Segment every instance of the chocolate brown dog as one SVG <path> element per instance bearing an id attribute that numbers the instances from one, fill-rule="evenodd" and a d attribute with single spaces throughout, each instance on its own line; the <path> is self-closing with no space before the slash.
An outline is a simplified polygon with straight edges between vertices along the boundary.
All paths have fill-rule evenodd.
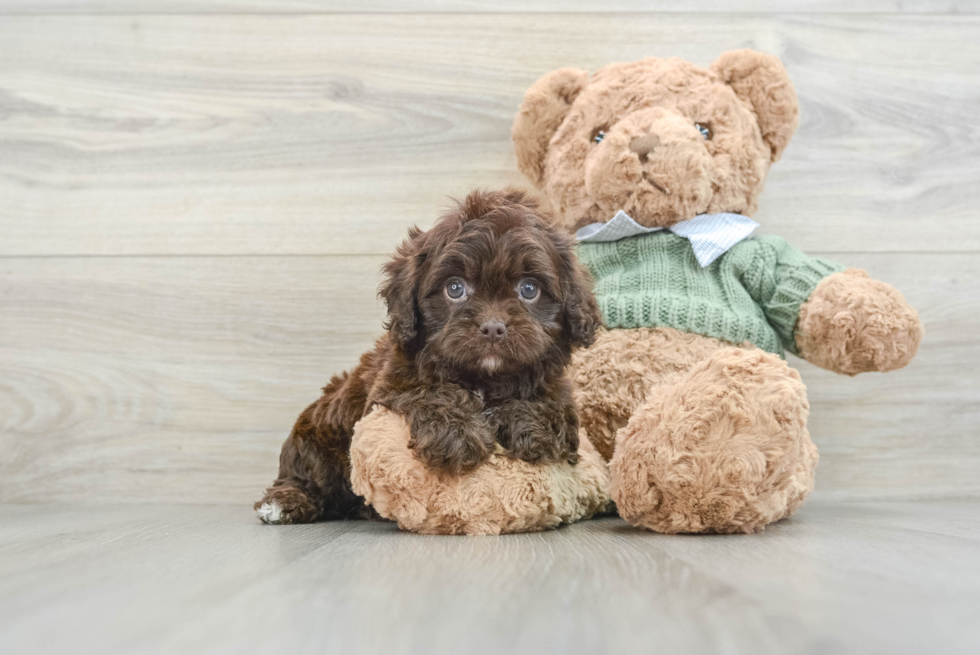
<path id="1" fill-rule="evenodd" d="M 458 474 L 487 461 L 498 441 L 512 457 L 535 463 L 577 460 L 579 420 L 564 373 L 573 348 L 592 344 L 600 319 L 588 271 L 577 262 L 573 240 L 542 214 L 536 203 L 521 191 L 509 190 L 472 193 L 426 232 L 414 228 L 386 266 L 380 293 L 388 307 L 387 332 L 352 372 L 333 377 L 321 397 L 301 414 L 281 451 L 279 476 L 255 508 L 266 523 L 299 523 L 332 519 L 370 517 L 373 513 L 349 488 L 349 449 L 354 425 L 376 403 L 405 416 L 411 429 L 410 445 L 423 463 Z"/>

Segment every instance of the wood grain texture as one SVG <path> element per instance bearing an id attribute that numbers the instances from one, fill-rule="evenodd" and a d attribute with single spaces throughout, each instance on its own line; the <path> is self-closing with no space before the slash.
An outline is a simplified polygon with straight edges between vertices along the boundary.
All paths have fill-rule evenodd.
<path id="1" fill-rule="evenodd" d="M 633 0 L 482 4 L 464 0 L 411 3 L 298 0 L 113 1 L 0 0 L 0 453 L 0 501 L 201 502 L 248 504 L 275 473 L 278 449 L 294 418 L 332 374 L 350 366 L 380 333 L 382 310 L 375 297 L 378 267 L 412 222 L 428 226 L 453 196 L 480 185 L 521 184 L 509 139 L 510 122 L 525 90 L 542 72 L 569 65 L 592 69 L 613 61 L 675 55 L 706 65 L 723 50 L 749 46 L 781 55 L 802 99 L 803 123 L 783 160 L 773 168 L 757 220 L 798 247 L 856 265 L 899 287 L 922 313 L 928 332 L 919 357 L 906 371 L 844 379 L 797 361 L 811 391 L 811 430 L 822 452 L 817 488 L 827 497 L 903 497 L 980 495 L 980 342 L 976 325 L 980 307 L 980 133 L 972 117 L 980 103 L 980 17 L 969 2 L 778 3 L 762 0 L 658 4 L 656 12 L 625 13 L 641 7 Z"/>
<path id="2" fill-rule="evenodd" d="M 0 499 L 27 502 L 88 496 L 129 502 L 159 497 L 184 502 L 246 502 L 274 478 L 279 448 L 300 410 L 315 399 L 331 375 L 351 366 L 381 332 L 382 309 L 375 297 L 380 257 L 291 257 L 287 258 L 184 258 L 26 259 L 5 261 L 2 280 L 5 319 L 0 330 L 4 365 L 0 371 L 0 449 L 6 449 L 0 465 Z"/>
<path id="3" fill-rule="evenodd" d="M 383 310 L 375 294 L 382 257 L 188 257 L 14 258 L 0 262 L 0 290 L 4 317 L 0 327 L 0 502 L 86 500 L 250 503 L 275 475 L 279 448 L 297 414 L 314 399 L 331 375 L 353 365 L 381 332 Z M 844 378 L 795 360 L 810 390 L 812 435 L 822 452 L 817 489 L 844 497 L 912 497 L 980 494 L 980 454 L 978 390 L 980 386 L 980 343 L 974 330 L 980 287 L 980 258 L 972 255 L 820 253 L 865 269 L 900 288 L 920 312 L 928 333 L 918 357 L 904 371 Z"/>
<path id="4" fill-rule="evenodd" d="M 0 14 L 54 15 L 61 14 L 240 14 L 244 13 L 277 14 L 366 13 L 576 13 L 663 13 L 690 12 L 719 13 L 773 13 L 784 14 L 803 13 L 918 14 L 927 13 L 950 14 L 976 14 L 980 9 L 973 0 L 865 0 L 859 3 L 842 0 L 741 0 L 734 2 L 719 0 L 661 0 L 655 3 L 645 0 L 610 0 L 600 3 L 590 0 L 415 0 L 408 2 L 401 0 L 0 0 Z"/>
<path id="5" fill-rule="evenodd" d="M 11 653 L 297 653 L 535 653 L 751 653 L 759 655 L 906 653 L 975 654 L 980 648 L 974 618 L 980 599 L 980 506 L 973 500 L 916 503 L 808 504 L 794 518 L 769 527 L 763 534 L 732 537 L 664 536 L 630 528 L 618 519 L 594 520 L 547 533 L 485 538 L 419 536 L 398 532 L 393 524 L 356 522 L 293 526 L 263 526 L 245 508 L 183 507 L 0 506 L 0 644 Z"/>
<path id="6" fill-rule="evenodd" d="M 618 16 L 614 14 L 471 15 L 153 16 L 4 17 L 0 31 L 0 255 L 387 253 L 411 223 L 431 224 L 448 195 L 461 195 L 474 186 L 519 183 L 508 128 L 525 89 L 545 71 L 568 65 L 592 69 L 613 61 L 675 55 L 706 65 L 723 50 L 748 46 L 780 54 L 794 79 L 802 102 L 803 125 L 785 157 L 772 171 L 757 219 L 806 250 L 980 252 L 980 141 L 973 115 L 980 102 L 979 16 L 853 16 L 672 14 Z"/>

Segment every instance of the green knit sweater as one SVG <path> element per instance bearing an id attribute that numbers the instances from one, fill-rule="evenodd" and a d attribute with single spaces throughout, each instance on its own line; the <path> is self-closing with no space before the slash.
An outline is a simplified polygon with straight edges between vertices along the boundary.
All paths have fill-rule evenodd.
<path id="1" fill-rule="evenodd" d="M 780 237 L 763 236 L 746 239 L 704 268 L 698 263 L 688 240 L 663 230 L 611 242 L 579 243 L 579 257 L 595 277 L 595 291 L 605 325 L 610 328 L 667 327 L 720 339 L 736 344 L 747 341 L 766 351 L 783 356 L 784 349 L 798 355 L 794 333 L 800 307 L 823 278 L 845 268 L 834 262 L 809 256 L 791 247 Z"/>

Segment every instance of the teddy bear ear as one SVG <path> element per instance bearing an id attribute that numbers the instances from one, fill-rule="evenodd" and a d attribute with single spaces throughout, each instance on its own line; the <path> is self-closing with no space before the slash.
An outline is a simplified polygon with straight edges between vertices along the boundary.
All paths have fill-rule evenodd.
<path id="1" fill-rule="evenodd" d="M 513 124 L 512 133 L 519 168 L 539 189 L 543 184 L 544 161 L 550 140 L 564 119 L 576 97 L 587 84 L 588 73 L 579 69 L 565 68 L 548 73 L 535 82 L 526 92 L 523 102 Z"/>
<path id="2" fill-rule="evenodd" d="M 755 110 L 764 140 L 770 146 L 772 163 L 777 161 L 788 144 L 799 123 L 799 112 L 796 94 L 785 67 L 777 57 L 748 49 L 723 52 L 712 65 L 711 69 L 733 88 L 737 96 L 747 101 Z"/>

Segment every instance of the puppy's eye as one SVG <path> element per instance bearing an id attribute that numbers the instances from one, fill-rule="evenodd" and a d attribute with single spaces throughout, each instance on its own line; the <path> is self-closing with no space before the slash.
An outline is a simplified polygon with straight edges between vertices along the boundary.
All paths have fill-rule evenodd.
<path id="1" fill-rule="evenodd" d="M 713 133 L 709 125 L 705 123 L 696 122 L 694 125 L 699 131 L 705 140 L 712 140 Z"/>
<path id="2" fill-rule="evenodd" d="M 592 138 L 592 142 L 596 144 L 600 143 L 605 137 L 606 133 L 604 129 L 600 128 L 593 132 Z"/>
<path id="3" fill-rule="evenodd" d="M 445 289 L 446 295 L 452 300 L 458 301 L 464 299 L 466 295 L 466 290 L 464 281 L 461 278 L 455 277 L 448 280 Z"/>
<path id="4" fill-rule="evenodd" d="M 534 280 L 526 279 L 521 281 L 518 288 L 520 297 L 527 301 L 531 301 L 537 298 L 540 293 L 539 285 Z"/>

